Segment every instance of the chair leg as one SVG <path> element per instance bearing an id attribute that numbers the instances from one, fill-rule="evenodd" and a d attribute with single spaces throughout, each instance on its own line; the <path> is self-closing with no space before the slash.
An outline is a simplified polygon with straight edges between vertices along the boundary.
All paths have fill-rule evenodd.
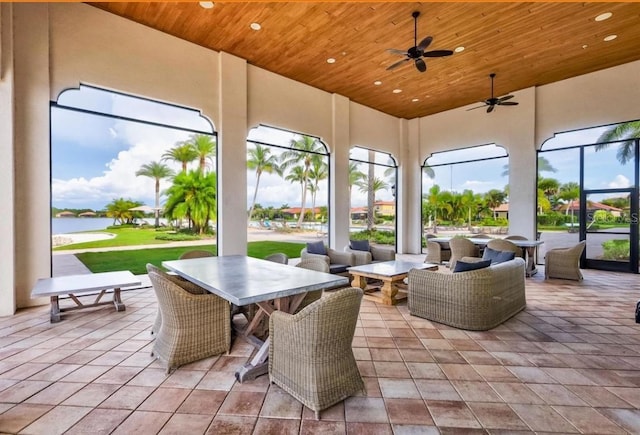
<path id="1" fill-rule="evenodd" d="M 315 411 L 315 416 L 316 420 L 320 420 L 320 411 Z"/>

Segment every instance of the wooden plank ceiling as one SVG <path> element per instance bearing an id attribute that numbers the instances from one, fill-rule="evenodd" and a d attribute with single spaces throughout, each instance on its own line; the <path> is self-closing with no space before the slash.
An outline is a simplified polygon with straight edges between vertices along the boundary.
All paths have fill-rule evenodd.
<path id="1" fill-rule="evenodd" d="M 91 5 L 213 50 L 227 52 L 246 59 L 248 63 L 326 91 L 343 95 L 358 103 L 398 117 L 410 119 L 480 102 L 491 96 L 489 73 L 496 72 L 495 95 L 501 96 L 514 91 L 546 84 L 640 59 L 640 3 L 420 3 L 398 2 L 376 3 L 344 2 L 216 2 L 212 9 L 204 9 L 197 3 L 144 3 L 110 2 Z M 386 51 L 390 48 L 406 50 L 414 45 L 413 10 L 422 12 L 418 20 L 418 42 L 428 34 L 434 38 L 428 50 L 464 47 L 464 51 L 442 58 L 425 58 L 428 70 L 422 74 L 410 62 L 390 72 L 386 67 L 403 58 Z M 613 14 L 608 20 L 596 21 L 595 17 L 607 11 Z M 260 23 L 261 31 L 251 30 L 250 23 Z M 618 35 L 612 42 L 603 40 L 607 35 Z M 503 105 L 495 110 L 518 110 Z M 327 58 L 334 58 L 336 63 L 328 64 Z"/>

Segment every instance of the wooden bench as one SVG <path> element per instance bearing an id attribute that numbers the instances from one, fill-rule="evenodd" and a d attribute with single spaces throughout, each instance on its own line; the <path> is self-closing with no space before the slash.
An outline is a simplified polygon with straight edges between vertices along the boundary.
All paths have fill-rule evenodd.
<path id="1" fill-rule="evenodd" d="M 49 296 L 51 302 L 50 319 L 51 323 L 60 322 L 62 312 L 114 303 L 116 311 L 125 311 L 125 306 L 120 297 L 120 291 L 122 287 L 141 285 L 141 281 L 129 271 L 116 271 L 91 274 L 73 275 L 39 279 L 32 291 L 31 298 L 45 297 Z M 80 295 L 99 291 L 95 300 L 92 304 L 83 304 L 76 296 Z M 60 295 L 68 295 L 75 302 L 76 306 L 60 308 L 58 299 Z M 100 302 L 106 291 L 113 288 L 113 300 Z"/>

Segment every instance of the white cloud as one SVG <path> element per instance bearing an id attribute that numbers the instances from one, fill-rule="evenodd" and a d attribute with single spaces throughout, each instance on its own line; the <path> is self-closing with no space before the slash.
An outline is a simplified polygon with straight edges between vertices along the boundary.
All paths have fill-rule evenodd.
<path id="1" fill-rule="evenodd" d="M 611 188 L 626 188 L 631 186 L 630 180 L 626 177 L 623 175 L 617 175 L 613 180 L 608 183 L 608 187 Z"/>

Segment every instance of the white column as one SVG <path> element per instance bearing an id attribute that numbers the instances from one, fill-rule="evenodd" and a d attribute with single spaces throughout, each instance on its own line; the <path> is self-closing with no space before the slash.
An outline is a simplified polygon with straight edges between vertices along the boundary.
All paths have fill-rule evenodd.
<path id="1" fill-rule="evenodd" d="M 220 77 L 219 102 L 220 124 L 217 128 L 219 133 L 218 138 L 218 218 L 218 255 L 244 255 L 247 251 L 247 179 L 246 156 L 247 152 L 246 139 L 248 134 L 247 119 L 247 65 L 245 60 L 221 51 L 220 56 Z"/>
<path id="2" fill-rule="evenodd" d="M 412 253 L 417 254 L 421 253 L 421 239 L 422 235 L 421 214 L 421 162 L 419 158 L 420 128 L 418 119 L 411 120 L 399 119 L 400 126 L 399 130 L 401 149 L 398 186 L 396 190 L 399 221 L 398 222 L 398 253 Z"/>
<path id="3" fill-rule="evenodd" d="M 349 100 L 345 97 L 333 93 L 332 98 L 332 130 L 330 164 L 331 175 L 330 182 L 330 214 L 331 230 L 329 236 L 329 245 L 335 249 L 342 250 L 349 242 L 350 208 L 348 186 L 348 175 L 350 140 Z"/>

